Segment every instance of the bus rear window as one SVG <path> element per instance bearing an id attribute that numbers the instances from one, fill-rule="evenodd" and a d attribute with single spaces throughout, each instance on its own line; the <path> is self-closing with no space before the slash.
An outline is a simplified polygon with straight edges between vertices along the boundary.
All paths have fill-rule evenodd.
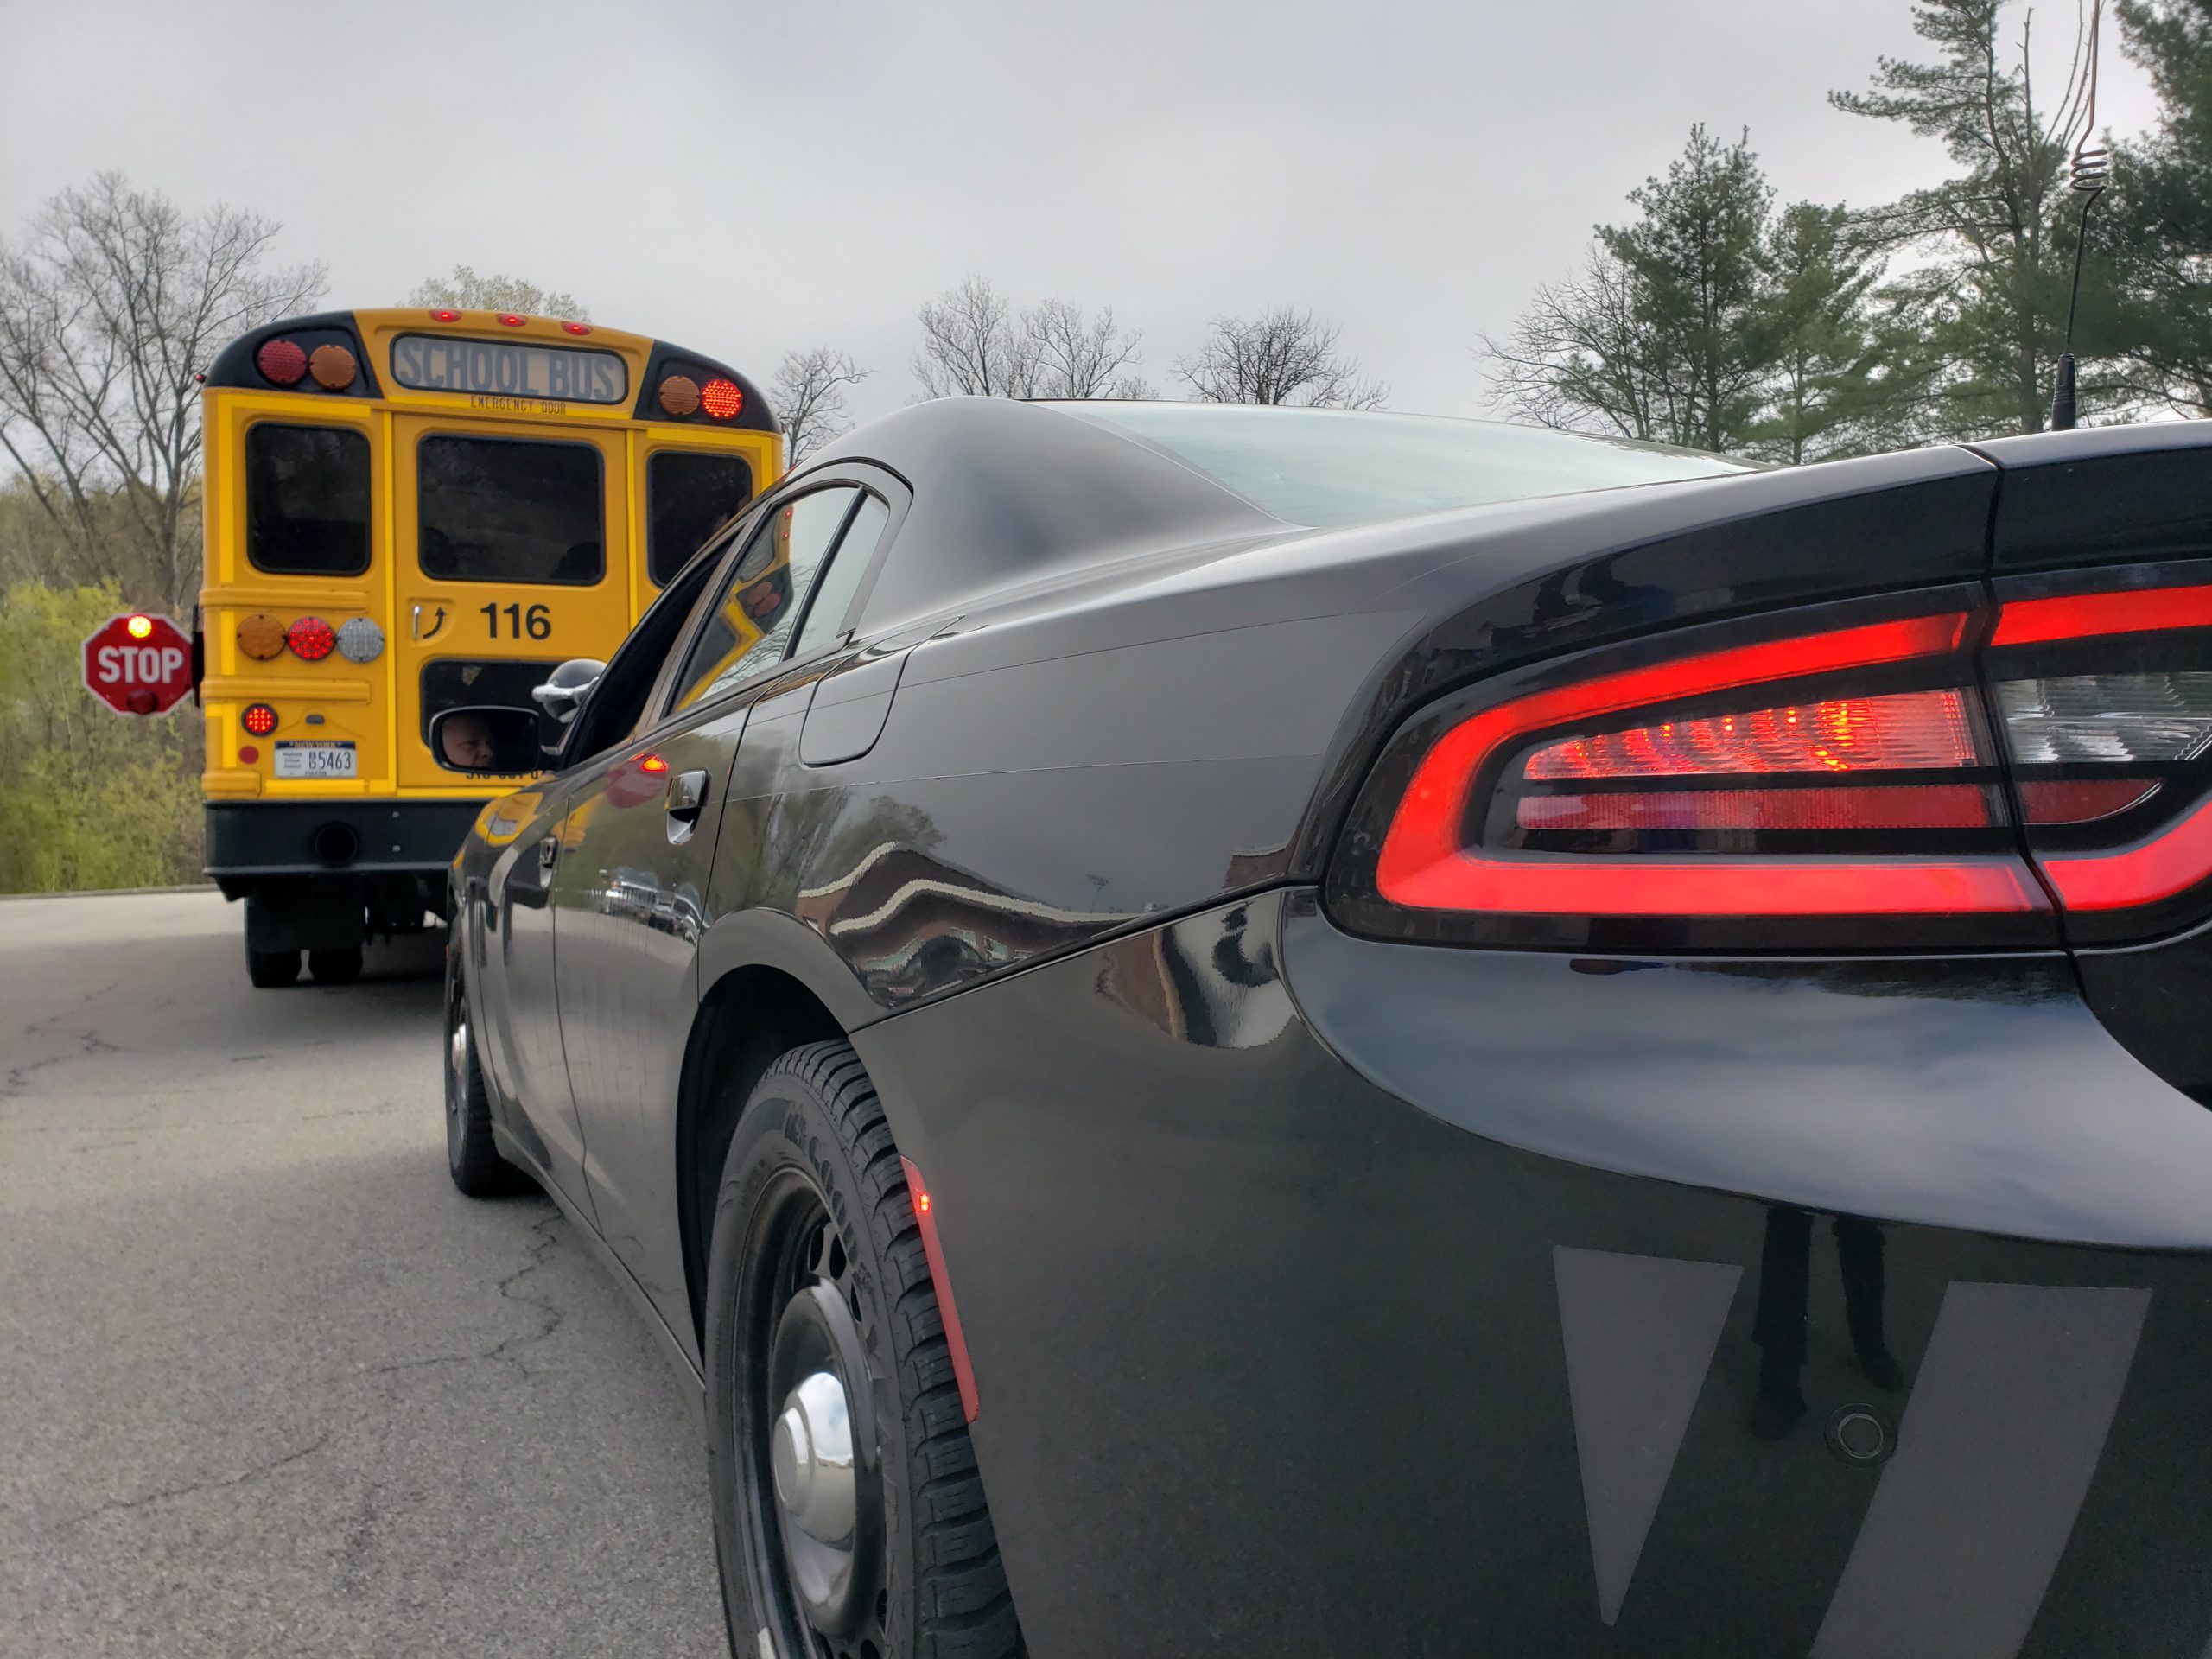
<path id="1" fill-rule="evenodd" d="M 655 587 L 664 587 L 699 549 L 715 529 L 750 500 L 753 492 L 752 473 L 746 461 L 735 455 L 665 450 L 654 453 L 648 461 L 649 575 Z"/>
<path id="2" fill-rule="evenodd" d="M 531 584 L 593 585 L 605 575 L 601 452 L 592 444 L 437 435 L 423 438 L 416 449 L 420 566 L 425 575 L 437 579 Z"/>
<path id="3" fill-rule="evenodd" d="M 248 429 L 245 440 L 248 561 L 259 571 L 282 575 L 358 575 L 370 567 L 370 447 L 365 434 L 349 429 L 259 423 Z"/>

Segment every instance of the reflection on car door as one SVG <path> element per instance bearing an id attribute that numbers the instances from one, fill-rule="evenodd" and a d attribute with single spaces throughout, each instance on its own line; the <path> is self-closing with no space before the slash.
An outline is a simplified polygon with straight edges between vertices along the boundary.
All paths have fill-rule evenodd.
<path id="1" fill-rule="evenodd" d="M 690 1313 L 678 1242 L 673 1125 L 683 1053 L 699 996 L 695 966 L 725 791 L 753 700 L 775 681 L 803 607 L 862 492 L 836 484 L 798 496 L 764 518 L 720 589 L 707 596 L 686 635 L 681 664 L 667 683 L 664 718 L 575 778 L 569 820 L 580 827 L 572 849 L 565 849 L 553 887 L 559 1006 L 569 1079 L 583 1126 L 588 1178 L 601 1232 L 679 1337 L 689 1338 Z"/>
<path id="2" fill-rule="evenodd" d="M 549 901 L 562 852 L 567 791 L 549 787 L 510 797 L 493 810 L 505 814 L 495 830 L 509 842 L 493 867 L 484 892 L 469 896 L 485 907 L 480 940 L 479 1018 L 490 1023 L 479 1051 L 501 1094 L 519 1107 L 524 1121 L 518 1132 L 533 1143 L 528 1148 L 570 1198 L 588 1211 L 582 1128 L 572 1096 L 556 1008 L 553 929 Z"/>

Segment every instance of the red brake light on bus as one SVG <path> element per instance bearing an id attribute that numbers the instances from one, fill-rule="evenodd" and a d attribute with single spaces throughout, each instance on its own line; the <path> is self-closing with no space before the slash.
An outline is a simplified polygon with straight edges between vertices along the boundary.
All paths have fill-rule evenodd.
<path id="1" fill-rule="evenodd" d="M 710 417 L 726 421 L 739 413 L 743 404 L 743 394 L 740 387 L 730 379 L 717 378 L 708 381 L 699 391 L 700 404 Z"/>
<path id="2" fill-rule="evenodd" d="M 516 314 L 500 314 L 496 320 L 503 326 L 512 327 L 519 327 L 524 326 L 527 321 L 524 316 Z"/>
<path id="3" fill-rule="evenodd" d="M 580 337 L 589 334 L 592 331 L 589 324 L 575 321 L 567 321 L 563 324 L 564 330 L 569 334 Z"/>
<path id="4" fill-rule="evenodd" d="M 270 705 L 261 702 L 249 705 L 241 714 L 243 728 L 254 736 L 265 736 L 274 730 L 278 722 L 277 712 Z"/>
<path id="5" fill-rule="evenodd" d="M 287 642 L 295 655 L 306 661 L 318 661 L 328 656 L 336 645 L 336 632 L 327 622 L 313 615 L 296 619 L 287 631 Z"/>
<path id="6" fill-rule="evenodd" d="M 257 353 L 256 364 L 264 378 L 276 385 L 289 386 L 297 384 L 308 372 L 308 355 L 296 343 L 286 339 L 276 339 L 264 343 Z"/>
<path id="7" fill-rule="evenodd" d="M 327 391 L 340 391 L 351 386 L 357 377 L 358 365 L 354 355 L 342 345 L 326 344 L 316 348 L 308 359 L 308 367 L 315 382 Z"/>
<path id="8" fill-rule="evenodd" d="M 658 389 L 658 401 L 665 413 L 677 418 L 687 416 L 700 408 L 701 391 L 697 384 L 686 376 L 672 375 L 663 379 Z"/>
<path id="9" fill-rule="evenodd" d="M 459 310 L 448 308 L 433 308 L 429 312 L 429 317 L 434 321 L 443 322 L 452 322 L 458 321 L 462 315 Z"/>

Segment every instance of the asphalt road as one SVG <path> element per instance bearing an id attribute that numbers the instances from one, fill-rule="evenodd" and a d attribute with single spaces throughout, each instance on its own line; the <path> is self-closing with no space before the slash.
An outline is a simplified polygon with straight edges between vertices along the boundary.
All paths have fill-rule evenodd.
<path id="1" fill-rule="evenodd" d="M 0 901 L 0 1655 L 721 1655 L 723 1646 L 695 1403 L 606 1273 L 546 1199 L 471 1202 L 447 1179 L 440 1112 L 438 952 L 432 940 L 372 953 L 361 985 L 255 993 L 245 979 L 238 912 L 210 892 Z"/>

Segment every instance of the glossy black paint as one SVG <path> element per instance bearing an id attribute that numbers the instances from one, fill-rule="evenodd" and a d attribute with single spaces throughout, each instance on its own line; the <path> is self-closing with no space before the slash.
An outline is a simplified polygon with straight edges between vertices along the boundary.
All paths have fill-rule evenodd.
<path id="1" fill-rule="evenodd" d="M 203 376 L 203 383 L 209 386 L 289 391 L 321 397 L 376 398 L 382 396 L 374 366 L 361 345 L 351 310 L 307 315 L 283 320 L 234 339 L 219 352 Z M 256 358 L 262 345 L 276 337 L 290 339 L 308 354 L 323 344 L 340 345 L 356 359 L 357 376 L 348 386 L 334 393 L 308 377 L 290 387 L 275 387 L 260 374 Z"/>
<path id="2" fill-rule="evenodd" d="M 1912 1435 L 1915 1382 L 1953 1283 L 2148 1289 L 2143 1333 L 2067 1545 L 2027 1610 L 2026 1655 L 2197 1656 L 2211 1630 L 2212 1428 L 2201 1384 L 2212 1350 L 2212 1116 L 2136 1065 L 2082 1008 L 2063 961 L 1669 963 L 1436 950 L 1359 941 L 1330 928 L 1307 894 L 1274 893 L 1121 939 L 860 1033 L 900 1141 L 926 1169 L 986 1407 L 974 1429 L 1025 1628 L 1039 1654 L 1807 1655 L 1815 1648 L 1883 1471 L 1840 1461 L 1819 1432 L 1836 1408 L 1869 1401 Z M 1681 1446 L 1614 1624 L 1602 1619 L 1561 1335 L 1559 1249 L 1740 1269 Z M 1753 1334 L 1770 1215 L 1796 1205 L 1872 1219 L 1885 1241 L 1886 1332 L 1908 1387 L 1887 1395 L 1853 1371 L 1827 1225 L 1812 1240 L 1806 1422 L 1772 1444 L 1748 1432 L 1761 1355 Z M 1965 1493 L 1917 1541 L 1933 1551 L 1974 1517 Z M 1923 1629 L 1942 1630 L 1944 1607 L 1907 1606 Z M 1899 1577 L 1882 1594 L 1928 1599 L 1928 1587 Z M 2011 1446 L 2033 1465 L 2034 1432 Z"/>
<path id="3" fill-rule="evenodd" d="M 1393 734 L 1434 704 L 1584 650 L 1644 651 L 1678 627 L 1780 628 L 1809 606 L 1983 607 L 2001 470 L 2073 448 L 1949 450 L 1495 506 L 1325 533 L 1281 524 L 1137 442 L 1052 408 L 955 399 L 877 422 L 750 510 L 642 624 L 575 724 L 557 776 L 466 846 L 454 869 L 499 1135 L 602 1238 L 674 1352 L 697 1370 L 698 1215 L 763 1032 L 850 1033 L 932 1194 L 984 1401 L 976 1438 L 1026 1631 L 1039 1658 L 1092 1653 L 2199 1654 L 2212 1629 L 2212 1116 L 2124 1049 L 2082 996 L 2112 969 L 2058 950 L 1794 960 L 1493 951 L 1353 938 L 1318 907 L 1354 798 Z M 693 602 L 789 492 L 839 476 L 866 482 L 895 510 L 837 639 L 717 699 L 662 716 Z M 1642 1532 L 1582 1485 L 1605 1402 L 1570 1385 L 1569 1333 L 1637 1325 L 1587 1311 L 1675 1305 L 1697 1330 L 1653 1329 L 1688 1369 L 1672 1469 Z M 1871 1273 L 1908 1380 L 1926 1363 L 1937 1384 L 1873 1402 L 1891 1441 L 1864 1464 L 1829 1451 L 1821 1420 L 1874 1387 L 1840 1370 L 1833 1231 L 1862 1325 Z M 1752 1439 L 1745 1414 L 1796 1308 L 1808 1419 L 1780 1441 Z M 1961 1537 L 1999 1539 L 2005 1570 L 1950 1563 L 1944 1605 L 1912 1571 Z M 2027 1452 L 1977 1450 L 1940 1427 L 1977 1404 Z M 2024 1495 L 2045 1411 L 2056 1457 L 2087 1485 Z M 1990 1515 L 1915 1507 L 1950 1487 L 2003 1496 Z M 2015 1363 L 2013 1350 L 2079 1325 L 2068 1363 Z M 667 791 L 697 773 L 706 804 L 683 818 Z M 2011 1376 L 2047 1377 L 2050 1400 L 2007 1390 Z"/>

